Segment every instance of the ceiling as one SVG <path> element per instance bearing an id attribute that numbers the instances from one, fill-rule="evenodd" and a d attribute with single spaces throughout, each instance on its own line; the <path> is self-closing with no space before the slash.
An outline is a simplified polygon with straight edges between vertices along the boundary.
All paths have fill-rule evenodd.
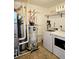
<path id="1" fill-rule="evenodd" d="M 44 7 L 50 7 L 57 4 L 58 3 L 60 3 L 64 1 L 65 0 L 31 0 L 31 2 L 29 3 L 37 5 Z"/>
<path id="2" fill-rule="evenodd" d="M 27 2 L 32 4 L 44 7 L 50 7 L 57 4 L 58 3 L 64 2 L 66 0 L 15 0 L 18 1 L 23 2 Z"/>

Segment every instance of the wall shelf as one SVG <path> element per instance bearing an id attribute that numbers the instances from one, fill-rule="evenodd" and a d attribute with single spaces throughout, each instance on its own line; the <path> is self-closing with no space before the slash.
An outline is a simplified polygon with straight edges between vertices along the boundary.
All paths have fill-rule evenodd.
<path id="1" fill-rule="evenodd" d="M 48 14 L 44 16 L 48 17 L 53 16 L 58 16 L 65 15 L 65 11 L 61 11 L 59 12 L 55 12 L 52 14 Z"/>

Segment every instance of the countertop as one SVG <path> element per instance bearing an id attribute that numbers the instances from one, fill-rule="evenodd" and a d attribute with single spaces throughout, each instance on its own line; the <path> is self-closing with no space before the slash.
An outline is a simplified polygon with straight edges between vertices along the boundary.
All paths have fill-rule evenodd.
<path id="1" fill-rule="evenodd" d="M 55 32 L 51 31 L 47 31 L 47 32 L 51 32 L 51 34 L 57 35 L 61 37 L 65 37 L 65 32 L 63 31 L 53 31 Z"/>

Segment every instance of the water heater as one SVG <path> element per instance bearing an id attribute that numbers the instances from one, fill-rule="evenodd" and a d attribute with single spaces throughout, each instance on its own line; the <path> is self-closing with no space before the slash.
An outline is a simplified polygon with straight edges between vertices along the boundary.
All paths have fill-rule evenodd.
<path id="1" fill-rule="evenodd" d="M 35 26 L 29 26 L 29 35 L 30 45 L 30 49 L 33 50 L 37 49 L 37 27 Z"/>

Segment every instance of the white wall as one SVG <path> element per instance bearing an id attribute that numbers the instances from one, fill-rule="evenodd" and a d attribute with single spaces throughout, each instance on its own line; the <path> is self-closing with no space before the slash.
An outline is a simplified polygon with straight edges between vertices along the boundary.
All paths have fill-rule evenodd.
<path id="1" fill-rule="evenodd" d="M 65 19 L 64 15 L 61 19 L 61 16 L 52 16 L 50 17 L 49 18 L 50 22 L 51 20 L 51 24 L 52 26 L 50 27 L 54 28 L 54 23 L 55 21 L 55 26 L 56 28 L 60 28 L 60 25 L 62 25 L 64 31 L 65 27 Z"/>
<path id="2" fill-rule="evenodd" d="M 38 42 L 40 42 L 41 41 L 43 37 L 43 33 L 45 32 L 46 28 L 46 17 L 45 16 L 47 12 L 47 9 L 42 7 L 30 4 L 27 4 L 27 22 L 28 20 L 29 15 L 28 11 L 31 9 L 32 10 L 36 9 L 37 12 L 36 17 L 36 21 L 35 21 L 38 26 Z"/>
<path id="3" fill-rule="evenodd" d="M 51 22 L 53 28 L 54 24 L 53 26 L 54 22 L 56 23 L 56 26 L 58 29 L 61 24 L 63 26 L 63 30 L 65 30 L 65 15 L 63 15 L 62 19 L 61 16 L 57 15 L 58 16 L 50 16 L 49 19 Z M 56 6 L 60 5 L 64 5 L 64 1 L 63 3 L 61 3 L 49 8 L 49 13 L 53 14 L 54 13 L 56 12 Z"/>

